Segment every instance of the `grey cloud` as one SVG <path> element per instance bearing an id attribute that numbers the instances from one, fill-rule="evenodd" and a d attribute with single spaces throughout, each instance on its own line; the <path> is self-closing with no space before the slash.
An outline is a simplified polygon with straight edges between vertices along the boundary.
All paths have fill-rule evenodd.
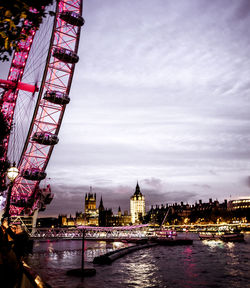
<path id="1" fill-rule="evenodd" d="M 162 181 L 161 179 L 153 178 L 153 177 L 149 179 L 143 179 L 142 183 L 145 183 L 146 186 L 149 186 L 153 188 L 154 189 L 156 189 L 161 190 L 163 185 Z"/>
<path id="2" fill-rule="evenodd" d="M 217 175 L 217 173 L 213 170 L 209 170 L 209 173 L 213 175 Z"/>
<path id="3" fill-rule="evenodd" d="M 239 175 L 248 175 L 249 169 L 249 102 L 250 93 L 249 68 L 249 49 L 250 45 L 249 30 L 249 0 L 216 0 L 212 1 L 202 0 L 175 1 L 159 0 L 150 1 L 128 0 L 93 0 L 84 2 L 83 13 L 86 23 L 83 28 L 79 52 L 80 60 L 76 67 L 70 95 L 71 101 L 66 110 L 59 135 L 60 141 L 54 150 L 46 173 L 58 183 L 54 188 L 55 198 L 46 211 L 53 213 L 60 210 L 68 212 L 83 209 L 82 196 L 88 190 L 89 184 L 95 186 L 96 192 L 103 195 L 105 206 L 116 209 L 119 204 L 124 209 L 129 207 L 129 198 L 135 189 L 130 183 L 138 179 L 142 189 L 145 193 L 147 205 L 160 204 L 165 201 L 186 201 L 203 194 L 209 195 L 211 188 L 202 185 L 215 187 L 214 182 L 219 185 L 213 193 L 228 193 L 228 178 L 238 184 L 229 188 L 236 193 L 241 193 L 248 185 L 248 180 L 238 181 Z M 1 75 L 7 72 L 6 64 L 2 65 Z M 208 191 L 190 192 L 203 189 Z"/>
<path id="4" fill-rule="evenodd" d="M 198 194 L 197 192 L 187 191 L 182 190 L 178 191 L 165 191 L 160 193 L 156 193 L 156 191 L 148 190 L 144 192 L 146 193 L 145 194 L 147 206 L 148 208 L 152 205 L 171 204 L 176 202 L 179 203 L 182 201 L 186 203 L 194 202 L 195 198 L 197 201 Z"/>
<path id="5" fill-rule="evenodd" d="M 247 176 L 243 178 L 242 181 L 246 187 L 250 187 L 250 176 Z"/>
<path id="6" fill-rule="evenodd" d="M 206 189 L 211 189 L 212 187 L 210 185 L 206 184 L 194 184 L 194 186 L 199 188 Z"/>
<path id="7" fill-rule="evenodd" d="M 250 17 L 250 2 L 247 0 L 239 0 L 241 1 L 237 1 L 238 7 L 237 7 L 235 12 L 232 18 L 232 20 L 236 20 L 241 21 L 245 18 Z"/>
<path id="8" fill-rule="evenodd" d="M 92 183 L 104 197 L 107 206 L 112 206 L 112 201 L 117 201 L 117 205 L 128 206 L 128 198 L 134 190 L 130 183 L 131 179 L 141 181 L 149 204 L 168 200 L 181 201 L 189 200 L 199 195 L 209 195 L 211 189 L 203 185 L 215 187 L 214 182 L 218 185 L 213 193 L 228 193 L 228 174 L 236 183 L 240 173 L 247 175 L 250 152 L 248 145 L 249 135 L 249 48 L 250 42 L 248 34 L 250 18 L 243 12 L 248 6 L 248 1 L 230 1 L 226 0 L 214 1 L 199 0 L 181 1 L 129 1 L 94 0 L 85 2 L 86 24 L 83 30 L 80 51 L 80 61 L 77 66 L 71 92 L 71 104 L 67 107 L 62 128 L 59 135 L 60 141 L 53 153 L 47 172 L 61 183 L 73 184 L 77 173 L 80 184 Z M 245 187 L 243 182 L 230 189 L 236 193 Z M 178 192 L 167 197 L 169 189 L 168 183 L 172 184 L 171 189 Z M 187 192 L 195 190 L 199 192 Z"/>

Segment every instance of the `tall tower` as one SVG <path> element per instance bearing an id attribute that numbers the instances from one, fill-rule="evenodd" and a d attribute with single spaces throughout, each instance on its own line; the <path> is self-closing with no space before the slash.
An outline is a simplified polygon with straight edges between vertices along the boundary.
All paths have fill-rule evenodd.
<path id="1" fill-rule="evenodd" d="M 99 210 L 99 216 L 98 223 L 100 227 L 104 227 L 106 224 L 106 215 L 103 203 L 102 196 L 101 197 L 100 202 L 98 210 Z"/>
<path id="2" fill-rule="evenodd" d="M 90 187 L 90 192 L 88 193 L 86 193 L 85 198 L 85 214 L 88 216 L 95 216 L 97 215 L 96 202 L 96 194 L 93 194 L 92 191 L 92 187 Z"/>
<path id="3" fill-rule="evenodd" d="M 130 197 L 130 207 L 131 221 L 134 225 L 134 223 L 139 223 L 141 218 L 141 217 L 145 216 L 145 199 L 140 190 L 140 188 L 137 181 L 137 183 L 134 195 Z"/>

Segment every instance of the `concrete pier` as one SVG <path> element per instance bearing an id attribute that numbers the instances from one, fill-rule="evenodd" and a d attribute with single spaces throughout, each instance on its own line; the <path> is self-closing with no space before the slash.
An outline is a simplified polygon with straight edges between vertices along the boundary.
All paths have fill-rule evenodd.
<path id="1" fill-rule="evenodd" d="M 94 258 L 93 263 L 96 264 L 110 264 L 117 259 L 123 256 L 138 250 L 152 247 L 158 245 L 157 243 L 148 243 L 150 244 L 137 245 L 120 249 L 115 251 L 110 252 L 100 256 Z"/>

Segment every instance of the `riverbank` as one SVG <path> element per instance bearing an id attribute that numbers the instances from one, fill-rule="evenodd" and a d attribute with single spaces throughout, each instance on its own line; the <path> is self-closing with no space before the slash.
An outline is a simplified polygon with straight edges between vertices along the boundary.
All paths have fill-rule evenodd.
<path id="1" fill-rule="evenodd" d="M 135 251 L 137 251 L 141 249 L 150 248 L 158 245 L 158 243 L 149 243 L 147 244 L 137 245 L 120 249 L 118 250 L 109 252 L 103 255 L 98 256 L 93 259 L 93 263 L 96 264 L 110 264 L 117 259 L 121 258 L 122 257 Z"/>

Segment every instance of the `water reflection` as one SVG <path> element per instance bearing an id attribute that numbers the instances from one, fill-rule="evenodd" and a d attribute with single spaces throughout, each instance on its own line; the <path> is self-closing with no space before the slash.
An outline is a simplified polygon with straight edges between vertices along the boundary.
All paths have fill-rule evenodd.
<path id="1" fill-rule="evenodd" d="M 125 282 L 128 288 L 129 287 L 159 287 L 159 278 L 155 277 L 158 273 L 159 268 L 156 264 L 154 259 L 150 253 L 148 252 L 151 250 L 145 251 L 147 250 L 144 250 L 140 257 L 139 256 L 140 260 L 135 262 L 127 261 L 129 262 L 123 262 L 121 266 L 121 270 L 119 271 L 123 271 L 126 270 L 126 277 L 127 275 Z"/>
<path id="2" fill-rule="evenodd" d="M 53 260 L 57 259 L 58 257 L 64 259 L 71 257 L 75 255 L 81 255 L 82 251 L 82 242 L 74 240 L 69 240 L 65 241 L 40 241 L 42 242 L 36 241 L 34 243 L 34 249 L 35 253 L 46 254 Z M 92 262 L 94 258 L 101 255 L 111 251 L 120 249 L 131 245 L 129 244 L 120 242 L 92 241 L 85 241 L 84 246 L 84 257 L 86 262 Z"/>
<path id="3" fill-rule="evenodd" d="M 233 249 L 235 246 L 236 245 L 232 242 L 228 242 L 227 244 L 226 242 L 226 246 L 230 249 Z"/>
<path id="4" fill-rule="evenodd" d="M 227 256 L 227 264 L 226 268 L 229 275 L 234 276 L 236 276 L 242 273 L 241 271 L 237 271 L 239 270 L 234 268 L 237 267 L 238 267 L 240 260 L 238 256 L 235 252 L 235 244 L 231 242 L 228 242 L 227 245 L 225 245 L 227 249 L 226 248 Z"/>
<path id="5" fill-rule="evenodd" d="M 221 240 L 203 240 L 202 243 L 208 246 L 210 246 L 208 247 L 212 249 L 217 248 L 224 248 L 224 244 L 226 244 Z"/>
<path id="6" fill-rule="evenodd" d="M 124 244 L 123 243 L 119 241 L 120 242 L 113 242 L 113 250 L 121 249 L 123 246 L 124 248 Z"/>
<path id="7" fill-rule="evenodd" d="M 53 243 L 52 243 L 48 241 L 48 246 L 47 250 L 49 253 L 53 253 L 54 251 Z"/>
<path id="8" fill-rule="evenodd" d="M 184 271 L 187 277 L 191 279 L 195 279 L 198 275 L 195 271 L 196 264 L 195 264 L 193 260 L 192 255 L 193 252 L 191 247 L 187 247 L 183 252 L 184 258 Z"/>

